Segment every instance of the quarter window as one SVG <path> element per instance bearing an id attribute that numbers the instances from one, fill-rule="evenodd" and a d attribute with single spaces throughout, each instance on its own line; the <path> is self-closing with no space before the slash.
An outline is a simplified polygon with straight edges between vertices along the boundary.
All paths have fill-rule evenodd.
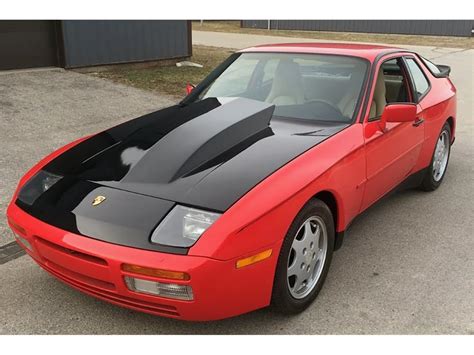
<path id="1" fill-rule="evenodd" d="M 433 63 L 425 58 L 423 57 L 421 57 L 421 58 L 424 63 L 433 74 L 440 74 L 441 72 L 438 67 L 438 66 Z"/>
<path id="2" fill-rule="evenodd" d="M 411 73 L 414 83 L 414 85 L 417 95 L 418 98 L 422 97 L 428 90 L 430 85 L 423 72 L 416 61 L 412 58 L 407 58 L 406 60 L 408 68 Z"/>

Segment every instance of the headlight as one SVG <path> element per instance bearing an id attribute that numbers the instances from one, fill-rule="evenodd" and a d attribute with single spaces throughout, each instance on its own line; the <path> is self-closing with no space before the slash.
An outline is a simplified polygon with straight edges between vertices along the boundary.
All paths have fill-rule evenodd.
<path id="1" fill-rule="evenodd" d="M 49 189 L 63 177 L 41 170 L 31 178 L 25 184 L 21 189 L 18 196 L 19 200 L 29 205 L 32 205 L 38 197 Z"/>
<path id="2" fill-rule="evenodd" d="M 173 209 L 163 220 L 153 233 L 151 239 L 152 242 L 164 245 L 178 247 L 191 247 L 199 238 L 220 216 L 220 214 L 195 209 L 177 205 Z"/>

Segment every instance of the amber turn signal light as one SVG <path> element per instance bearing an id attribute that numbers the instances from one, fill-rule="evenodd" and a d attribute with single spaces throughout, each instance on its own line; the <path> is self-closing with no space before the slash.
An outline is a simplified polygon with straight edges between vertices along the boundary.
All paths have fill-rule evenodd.
<path id="1" fill-rule="evenodd" d="M 152 268 L 144 267 L 136 265 L 128 264 L 122 264 L 122 270 L 131 273 L 135 274 L 139 274 L 148 276 L 168 279 L 179 280 L 184 280 L 182 281 L 190 280 L 190 276 L 188 273 L 176 271 L 172 271 Z"/>
<path id="2" fill-rule="evenodd" d="M 268 258 L 272 255 L 272 249 L 269 249 L 249 257 L 242 259 L 238 260 L 236 263 L 236 268 L 240 268 L 251 265 L 258 262 L 262 261 Z"/>

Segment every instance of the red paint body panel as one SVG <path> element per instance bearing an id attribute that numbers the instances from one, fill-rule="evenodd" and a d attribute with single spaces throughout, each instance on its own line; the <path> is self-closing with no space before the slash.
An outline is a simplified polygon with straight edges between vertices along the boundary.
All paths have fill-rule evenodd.
<path id="1" fill-rule="evenodd" d="M 376 57 L 382 53 L 394 51 L 399 48 L 386 46 L 366 44 L 336 43 L 283 43 L 281 44 L 262 45 L 244 49 L 239 52 L 276 52 L 299 53 L 310 53 L 354 56 L 367 59 L 372 63 Z"/>
<path id="2" fill-rule="evenodd" d="M 424 118 L 424 124 L 416 128 L 409 122 L 396 123 L 388 121 L 384 131 L 378 122 L 368 122 L 368 110 L 359 113 L 360 120 L 342 131 L 304 153 L 281 168 L 253 188 L 225 212 L 201 237 L 186 255 L 174 255 L 114 245 L 71 233 L 49 225 L 27 214 L 12 202 L 7 211 L 8 217 L 27 231 L 26 237 L 35 249 L 28 252 L 44 269 L 75 288 L 94 296 L 122 306 L 158 315 L 190 320 L 210 320 L 230 317 L 269 305 L 277 260 L 282 242 L 293 219 L 306 202 L 322 191 L 331 193 L 337 203 L 336 230 L 343 231 L 356 216 L 392 189 L 408 176 L 427 167 L 430 163 L 436 141 L 442 127 L 448 118 L 453 118 L 453 140 L 455 132 L 456 106 L 455 88 L 447 78 L 435 78 L 412 53 L 389 54 L 394 48 L 366 45 L 314 44 L 303 43 L 253 47 L 243 51 L 322 53 L 359 56 L 373 63 L 377 57 L 389 58 L 402 55 L 414 56 L 431 82 L 431 89 L 417 106 L 417 116 Z M 123 280 L 125 273 L 121 269 L 121 263 L 137 264 L 141 266 L 187 272 L 192 276 L 190 281 L 175 281 L 192 285 L 195 301 L 179 301 L 135 293 L 128 290 Z M 235 264 L 238 259 L 253 255 L 269 248 L 274 251 L 270 259 L 237 270 Z M 49 155 L 29 171 L 20 181 L 19 188 L 34 174 L 52 159 L 86 138 L 82 138 Z M 367 101 L 372 102 L 372 90 Z M 17 190 L 12 201 L 16 200 Z"/>
<path id="3" fill-rule="evenodd" d="M 365 158 L 362 125 L 356 124 L 349 127 L 328 140 L 316 146 L 286 165 L 270 176 L 245 195 L 224 214 L 216 223 L 211 226 L 190 251 L 190 255 L 210 255 L 215 258 L 225 260 L 237 255 L 255 250 L 257 235 L 259 246 L 268 245 L 283 239 L 293 219 L 302 206 L 318 192 L 328 191 L 334 194 L 341 212 L 337 220 L 337 230 L 343 230 L 346 225 L 359 211 L 363 192 L 361 188 L 365 180 Z"/>
<path id="4" fill-rule="evenodd" d="M 429 70 L 424 67 L 419 59 L 415 58 L 429 80 L 431 85 L 430 92 L 423 98 L 419 104 L 423 111 L 423 117 L 425 121 L 425 134 L 423 147 L 418 160 L 415 170 L 419 170 L 429 165 L 431 161 L 433 151 L 437 140 L 443 126 L 447 119 L 451 117 L 452 127 L 451 133 L 453 142 L 455 138 L 457 105 L 456 96 L 456 89 L 449 78 L 437 78 L 433 76 Z"/>
<path id="5" fill-rule="evenodd" d="M 363 121 L 365 128 L 367 167 L 367 182 L 361 211 L 365 210 L 409 176 L 429 166 L 437 139 L 445 122 L 451 117 L 455 123 L 456 113 L 456 102 L 455 89 L 448 78 L 435 78 L 414 53 L 400 51 L 399 53 L 384 55 L 377 64 L 374 77 L 376 78 L 381 65 L 383 61 L 403 56 L 413 57 L 425 74 L 431 85 L 430 89 L 417 105 L 417 117 L 425 120 L 422 125 L 415 127 L 410 122 L 402 123 L 382 123 L 378 121 L 368 122 L 369 110 L 366 111 Z M 372 102 L 374 88 L 372 88 L 368 102 Z M 453 127 L 452 136 L 453 141 L 455 132 Z"/>
<path id="6" fill-rule="evenodd" d="M 26 239 L 32 244 L 34 251 L 26 251 L 41 267 L 63 281 L 88 294 L 125 307 L 153 314 L 188 320 L 215 320 L 233 316 L 267 306 L 270 298 L 268 293 L 273 282 L 272 276 L 278 253 L 264 261 L 241 269 L 235 269 L 236 260 L 219 261 L 209 258 L 192 256 L 167 254 L 125 247 L 103 242 L 71 233 L 49 225 L 27 214 L 12 203 L 7 212 L 10 219 L 27 229 Z M 192 285 L 195 300 L 191 301 L 174 300 L 141 294 L 129 291 L 123 280 L 124 275 L 130 275 L 121 270 L 122 263 L 137 264 L 147 267 L 186 271 L 192 278 L 188 281 L 173 281 L 173 283 Z M 139 275 L 139 278 L 161 281 L 171 281 Z M 277 251 L 281 245 L 275 244 L 268 246 Z M 82 254 L 93 257 L 86 259 Z"/>

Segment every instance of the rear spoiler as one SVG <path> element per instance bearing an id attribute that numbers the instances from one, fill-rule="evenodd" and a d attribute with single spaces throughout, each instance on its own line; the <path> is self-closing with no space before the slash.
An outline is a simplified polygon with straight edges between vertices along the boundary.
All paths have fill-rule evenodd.
<path id="1" fill-rule="evenodd" d="M 417 56 L 423 61 L 425 65 L 429 70 L 432 74 L 434 76 L 438 78 L 448 78 L 450 74 L 451 70 L 451 67 L 446 65 L 438 65 L 425 58 L 420 55 Z"/>
<path id="2" fill-rule="evenodd" d="M 451 71 L 451 67 L 446 65 L 437 65 L 437 66 L 440 71 L 440 73 L 434 74 L 432 74 L 436 77 L 441 78 L 445 78 L 449 77 Z"/>

